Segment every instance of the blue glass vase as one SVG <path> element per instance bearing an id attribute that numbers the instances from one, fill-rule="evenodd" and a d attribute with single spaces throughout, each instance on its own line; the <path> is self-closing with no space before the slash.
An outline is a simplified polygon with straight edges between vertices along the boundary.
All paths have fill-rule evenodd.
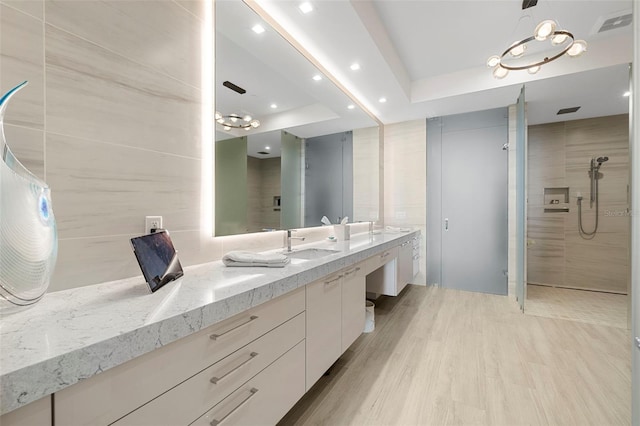
<path id="1" fill-rule="evenodd" d="M 12 153 L 5 138 L 3 125 L 5 112 L 10 98 L 28 83 L 25 81 L 9 91 L 0 98 L 0 272 L 0 296 L 16 305 L 28 305 L 39 301 L 47 290 L 55 265 L 57 254 L 57 230 L 51 202 L 51 195 L 49 186 L 25 168 Z"/>

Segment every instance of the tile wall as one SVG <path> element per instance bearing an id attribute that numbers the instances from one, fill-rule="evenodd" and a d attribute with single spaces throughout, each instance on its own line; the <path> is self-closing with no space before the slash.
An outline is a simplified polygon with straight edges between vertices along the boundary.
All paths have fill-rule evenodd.
<path id="1" fill-rule="evenodd" d="M 628 185 L 629 181 L 629 127 L 627 115 L 614 116 L 529 126 L 528 177 L 528 282 L 573 288 L 627 293 L 628 277 L 630 225 Z M 595 208 L 589 208 L 590 179 L 588 175 L 589 161 L 594 156 L 608 156 L 609 160 L 600 169 L 602 177 L 599 181 L 599 226 L 596 235 L 590 239 L 582 238 L 578 231 L 578 214 L 576 193 L 580 192 L 583 196 L 583 226 L 588 232 L 593 229 L 595 222 Z M 544 187 L 569 187 L 569 213 L 544 213 Z"/>

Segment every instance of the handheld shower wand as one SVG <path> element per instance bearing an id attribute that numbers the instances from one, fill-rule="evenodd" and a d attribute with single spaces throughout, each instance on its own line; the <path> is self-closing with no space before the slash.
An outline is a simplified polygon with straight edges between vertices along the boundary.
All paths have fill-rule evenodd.
<path id="1" fill-rule="evenodd" d="M 590 195 L 590 207 L 592 208 L 595 201 L 595 226 L 593 231 L 589 232 L 585 231 L 582 224 L 582 196 L 578 196 L 577 200 L 578 204 L 578 213 L 579 231 L 582 236 L 590 236 L 592 237 L 596 234 L 598 227 L 599 212 L 598 191 L 599 170 L 603 163 L 610 159 L 606 156 L 601 156 L 597 158 L 593 157 L 590 161 L 590 165 L 589 174 L 591 182 Z"/>

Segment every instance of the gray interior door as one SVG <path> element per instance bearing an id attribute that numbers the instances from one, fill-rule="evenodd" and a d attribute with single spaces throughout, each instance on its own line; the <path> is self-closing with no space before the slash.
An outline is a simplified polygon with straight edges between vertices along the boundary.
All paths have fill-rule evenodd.
<path id="1" fill-rule="evenodd" d="M 508 237 L 507 214 L 507 152 L 502 149 L 508 138 L 506 108 L 477 114 L 459 121 L 443 120 L 442 141 L 442 287 L 503 295 L 507 295 L 507 247 Z"/>

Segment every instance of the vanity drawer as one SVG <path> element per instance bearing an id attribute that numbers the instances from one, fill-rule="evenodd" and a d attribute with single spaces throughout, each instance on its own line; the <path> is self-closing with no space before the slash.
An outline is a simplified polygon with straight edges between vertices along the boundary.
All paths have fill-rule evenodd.
<path id="1" fill-rule="evenodd" d="M 394 259 L 398 256 L 399 249 L 398 245 L 381 253 L 373 257 L 374 261 L 373 260 L 373 265 L 375 266 L 374 270 L 379 268 L 379 267 L 383 266 Z"/>
<path id="2" fill-rule="evenodd" d="M 83 425 L 110 424 L 184 381 L 305 310 L 305 289 L 299 289 L 285 295 L 153 351 L 65 389 L 55 394 L 55 423 L 67 426 Z"/>
<path id="3" fill-rule="evenodd" d="M 290 349 L 305 338 L 305 314 L 302 313 L 244 347 L 155 399 L 114 424 L 118 426 L 166 425 L 171 426 L 188 424 L 216 405 L 239 387 L 275 361 Z"/>
<path id="4" fill-rule="evenodd" d="M 272 364 L 208 412 L 194 422 L 192 426 L 241 425 L 275 425 L 295 404 L 305 392 L 305 342 L 301 342 Z"/>

